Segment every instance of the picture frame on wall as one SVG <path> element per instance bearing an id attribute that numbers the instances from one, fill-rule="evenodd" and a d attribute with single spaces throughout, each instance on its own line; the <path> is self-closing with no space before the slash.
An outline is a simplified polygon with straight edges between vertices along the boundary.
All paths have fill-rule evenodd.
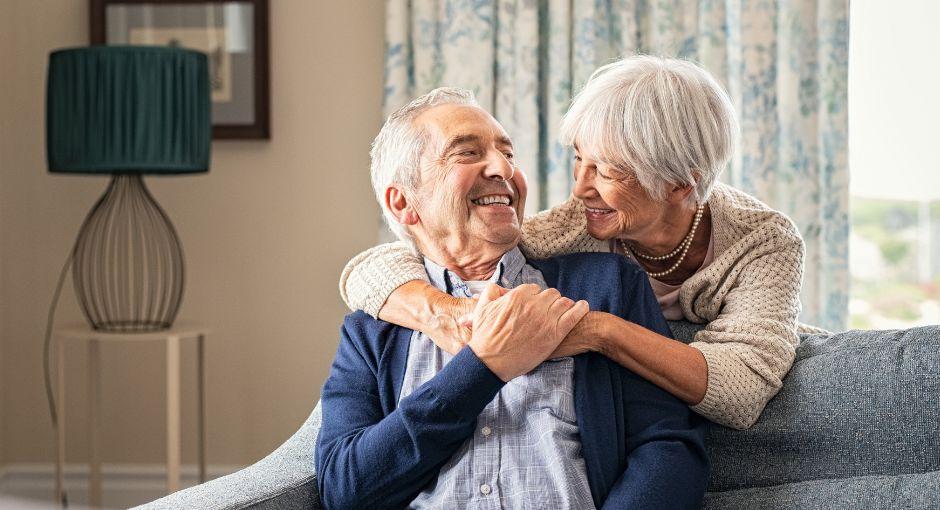
<path id="1" fill-rule="evenodd" d="M 209 61 L 213 127 L 213 139 L 270 139 L 268 0 L 90 0 L 90 36 L 92 45 L 163 45 L 178 46 L 207 53 Z"/>

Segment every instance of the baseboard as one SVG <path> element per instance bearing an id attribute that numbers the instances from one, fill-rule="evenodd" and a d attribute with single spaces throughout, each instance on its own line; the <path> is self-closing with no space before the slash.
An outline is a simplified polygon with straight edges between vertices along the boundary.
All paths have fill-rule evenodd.
<path id="1" fill-rule="evenodd" d="M 126 508 L 148 502 L 166 495 L 166 466 L 157 464 L 113 464 L 105 463 L 101 465 L 102 489 L 102 505 L 109 508 Z M 51 463 L 9 463 L 0 467 L 0 494 L 27 499 L 54 502 L 55 482 L 55 465 Z M 64 471 L 64 484 L 70 504 L 87 505 L 89 465 L 85 464 L 66 464 Z M 198 485 L 198 465 L 181 465 L 181 488 Z M 245 466 L 221 465 L 207 465 L 207 476 L 209 480 L 235 472 Z"/>

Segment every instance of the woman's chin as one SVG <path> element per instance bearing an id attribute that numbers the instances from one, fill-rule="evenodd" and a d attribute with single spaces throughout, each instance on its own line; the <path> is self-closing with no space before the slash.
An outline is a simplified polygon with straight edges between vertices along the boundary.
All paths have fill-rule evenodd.
<path id="1" fill-rule="evenodd" d="M 607 240 L 612 238 L 617 235 L 617 230 L 609 227 L 610 226 L 597 225 L 593 225 L 589 222 L 586 229 L 590 236 L 596 239 L 601 240 Z"/>
<path id="2" fill-rule="evenodd" d="M 607 240 L 616 236 L 619 232 L 616 220 L 615 222 L 612 214 L 610 218 L 593 218 L 588 215 L 586 223 L 586 229 L 589 234 L 596 239 L 603 240 Z"/>

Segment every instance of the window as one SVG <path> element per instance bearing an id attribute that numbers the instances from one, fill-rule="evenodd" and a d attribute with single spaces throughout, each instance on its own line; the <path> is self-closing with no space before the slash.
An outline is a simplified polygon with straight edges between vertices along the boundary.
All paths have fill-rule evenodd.
<path id="1" fill-rule="evenodd" d="M 934 27 L 940 16 L 940 3 L 932 0 L 906 0 L 899 2 L 856 1 L 850 5 L 849 92 L 849 148 L 851 230 L 850 243 L 850 269 L 852 280 L 849 310 L 851 328 L 897 328 L 940 323 L 940 142 L 940 33 Z"/>

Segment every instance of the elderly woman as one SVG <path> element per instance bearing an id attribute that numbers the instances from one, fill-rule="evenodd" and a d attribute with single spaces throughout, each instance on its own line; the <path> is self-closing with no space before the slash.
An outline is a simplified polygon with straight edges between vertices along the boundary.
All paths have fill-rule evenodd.
<path id="1" fill-rule="evenodd" d="M 750 427 L 779 388 L 794 359 L 804 247 L 797 229 L 788 218 L 745 193 L 715 181 L 733 154 L 737 126 L 731 101 L 713 77 L 694 63 L 638 55 L 599 68 L 574 100 L 561 125 L 563 141 L 574 148 L 576 183 L 571 200 L 525 220 L 521 249 L 530 257 L 539 258 L 573 252 L 612 251 L 630 257 L 646 271 L 666 319 L 708 323 L 689 346 L 635 325 L 565 340 L 559 354 L 568 355 L 589 350 L 600 352 L 688 403 L 694 411 L 720 424 L 739 429 Z M 402 243 L 378 246 L 356 257 L 346 266 L 340 285 L 346 304 L 380 318 L 428 333 L 443 348 L 454 336 L 442 317 L 460 317 L 473 306 L 429 287 L 422 262 Z"/>

